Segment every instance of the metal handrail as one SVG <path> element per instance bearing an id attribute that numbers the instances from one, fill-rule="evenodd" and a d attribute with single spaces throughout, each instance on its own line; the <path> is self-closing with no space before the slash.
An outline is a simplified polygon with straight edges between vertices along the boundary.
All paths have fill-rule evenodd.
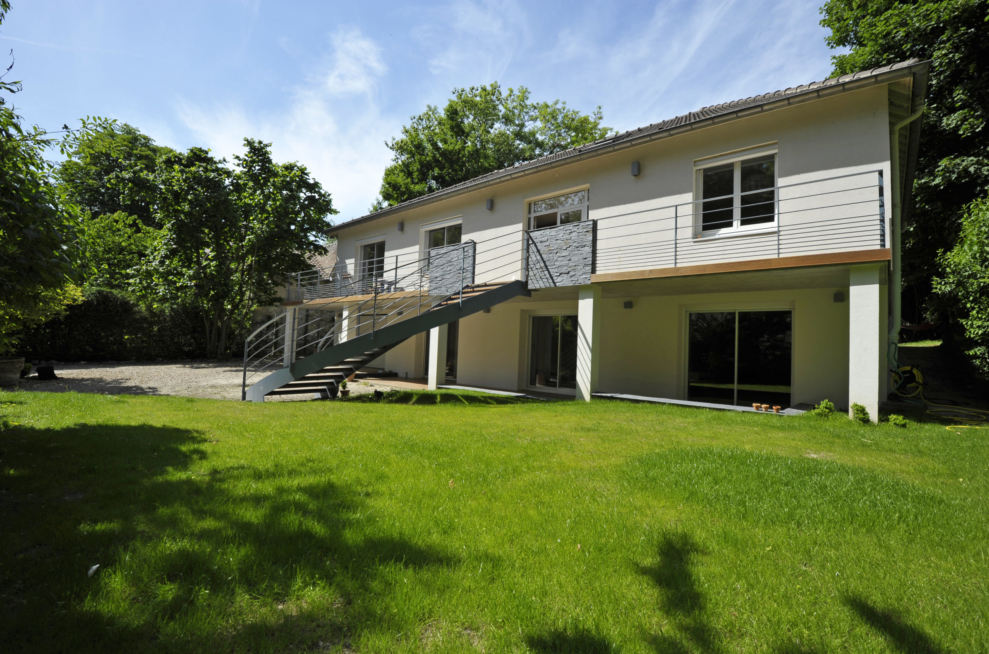
<path id="1" fill-rule="evenodd" d="M 396 256 L 396 266 L 386 271 L 391 289 L 402 289 L 393 294 L 376 281 L 385 275 L 376 275 L 370 291 L 358 281 L 341 284 L 335 287 L 345 295 L 334 296 L 342 299 L 331 307 L 322 306 L 321 297 L 310 298 L 259 325 L 245 340 L 242 396 L 246 397 L 249 382 L 263 372 L 293 363 L 297 357 L 320 351 L 360 333 L 369 327 L 373 338 L 377 330 L 399 319 L 407 312 L 411 315 L 418 315 L 457 295 L 461 306 L 464 288 L 473 282 L 473 268 L 476 263 L 476 242 L 468 240 L 463 243 L 426 253 L 405 264 L 400 264 Z M 293 275 L 299 285 L 305 280 L 318 284 L 326 280 L 319 270 Z M 459 266 L 455 263 L 458 252 L 460 256 Z"/>

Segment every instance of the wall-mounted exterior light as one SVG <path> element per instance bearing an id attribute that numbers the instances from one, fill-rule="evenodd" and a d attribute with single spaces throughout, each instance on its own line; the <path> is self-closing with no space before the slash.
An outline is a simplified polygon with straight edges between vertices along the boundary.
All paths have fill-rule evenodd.
<path id="1" fill-rule="evenodd" d="M 398 232 L 404 232 L 404 221 L 399 221 L 397 225 L 397 228 Z"/>
<path id="2" fill-rule="evenodd" d="M 845 300 L 845 294 L 841 291 L 839 291 L 834 293 L 833 300 L 836 303 L 843 303 Z"/>
<path id="3" fill-rule="evenodd" d="M 630 301 L 625 301 L 623 304 L 623 308 L 626 309 L 632 309 L 633 307 L 633 302 L 629 300 Z"/>
<path id="4" fill-rule="evenodd" d="M 494 206 L 494 200 L 492 199 L 487 199 L 485 205 L 487 210 L 489 211 L 493 210 Z"/>
<path id="5" fill-rule="evenodd" d="M 631 165 L 631 175 L 636 177 L 640 175 L 641 169 L 640 162 L 634 161 Z"/>

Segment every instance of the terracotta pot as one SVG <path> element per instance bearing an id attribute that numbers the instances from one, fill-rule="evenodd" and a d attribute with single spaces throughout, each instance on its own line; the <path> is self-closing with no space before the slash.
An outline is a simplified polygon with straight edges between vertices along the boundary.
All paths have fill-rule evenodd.
<path id="1" fill-rule="evenodd" d="M 341 389 L 339 394 L 343 397 L 349 397 L 350 393 L 350 389 Z"/>
<path id="2" fill-rule="evenodd" d="M 773 406 L 773 412 L 776 413 L 780 413 L 781 406 Z"/>
<path id="3" fill-rule="evenodd" d="M 758 403 L 753 403 L 752 406 L 755 411 L 760 411 L 761 409 L 761 405 Z"/>
<path id="4" fill-rule="evenodd" d="M 0 387 L 15 387 L 19 384 L 20 374 L 24 367 L 25 361 L 23 357 L 0 357 Z"/>
<path id="5" fill-rule="evenodd" d="M 766 404 L 763 404 L 761 408 L 763 409 L 761 410 L 768 412 L 770 409 L 770 405 Z"/>

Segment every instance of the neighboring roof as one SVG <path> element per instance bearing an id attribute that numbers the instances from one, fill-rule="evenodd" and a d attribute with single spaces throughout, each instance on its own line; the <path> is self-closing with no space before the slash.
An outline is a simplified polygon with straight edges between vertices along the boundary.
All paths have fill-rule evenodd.
<path id="1" fill-rule="evenodd" d="M 330 272 L 335 268 L 337 261 L 337 243 L 334 242 L 327 245 L 327 254 L 323 255 L 310 255 L 306 257 L 307 260 L 314 269 Z"/>
<path id="2" fill-rule="evenodd" d="M 916 74 L 923 75 L 924 87 L 931 62 L 913 59 L 906 61 L 730 102 L 710 106 L 670 119 L 628 131 L 564 151 L 486 174 L 434 192 L 340 224 L 328 229 L 326 233 L 332 235 L 346 229 L 397 213 L 409 208 L 427 204 L 509 179 L 519 177 L 661 138 L 787 106 L 873 85 L 886 83 Z"/>

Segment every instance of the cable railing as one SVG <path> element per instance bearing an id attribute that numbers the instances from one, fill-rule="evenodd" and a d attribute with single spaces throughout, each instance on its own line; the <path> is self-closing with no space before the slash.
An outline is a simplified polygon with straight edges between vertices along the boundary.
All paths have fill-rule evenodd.
<path id="1" fill-rule="evenodd" d="M 597 219 L 595 246 L 595 273 L 619 272 L 804 255 L 886 247 L 886 222 L 882 171 L 868 171 L 683 202 L 656 208 L 642 209 Z"/>
<path id="2" fill-rule="evenodd" d="M 297 274 L 295 278 L 305 300 L 264 323 L 248 336 L 245 342 L 242 396 L 246 397 L 247 388 L 257 380 L 300 359 L 342 342 L 368 334 L 373 335 L 377 330 L 413 315 L 419 315 L 456 296 L 462 303 L 463 289 L 474 283 L 476 245 L 472 240 L 459 244 L 438 248 L 392 268 L 378 269 L 375 275 L 355 280 L 346 280 L 332 277 L 328 280 L 318 271 Z M 305 293 L 312 287 L 317 292 Z"/>

